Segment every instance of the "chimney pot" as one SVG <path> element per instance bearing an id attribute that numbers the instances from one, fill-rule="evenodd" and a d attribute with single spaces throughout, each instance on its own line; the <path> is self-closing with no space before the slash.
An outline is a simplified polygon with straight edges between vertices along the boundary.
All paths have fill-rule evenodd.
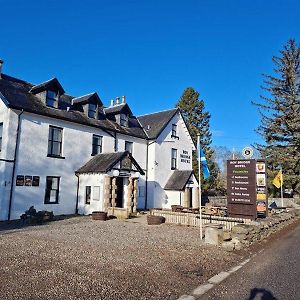
<path id="1" fill-rule="evenodd" d="M 4 62 L 1 58 L 0 61 L 0 77 L 1 79 L 2 71 L 2 67 Z"/>
<path id="2" fill-rule="evenodd" d="M 114 99 L 111 99 L 111 103 L 110 106 L 114 106 Z"/>
<path id="3" fill-rule="evenodd" d="M 122 99 L 122 103 L 124 104 L 126 100 L 125 101 L 125 96 L 123 94 Z"/>
<path id="4" fill-rule="evenodd" d="M 118 105 L 120 101 L 120 97 L 116 97 L 116 105 Z"/>

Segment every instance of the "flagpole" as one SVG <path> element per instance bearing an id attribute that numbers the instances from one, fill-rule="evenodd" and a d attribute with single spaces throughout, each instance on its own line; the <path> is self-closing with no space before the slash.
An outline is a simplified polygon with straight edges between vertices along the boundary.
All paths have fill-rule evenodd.
<path id="1" fill-rule="evenodd" d="M 282 166 L 280 169 L 280 177 L 281 191 L 281 207 L 283 207 L 283 181 Z"/>
<path id="2" fill-rule="evenodd" d="M 201 197 L 201 159 L 200 142 L 200 134 L 198 134 L 197 137 L 197 142 L 198 160 L 198 168 L 199 192 L 199 210 L 200 228 L 200 238 L 202 241 L 203 236 L 202 219 L 202 215 L 201 202 L 202 204 Z"/>

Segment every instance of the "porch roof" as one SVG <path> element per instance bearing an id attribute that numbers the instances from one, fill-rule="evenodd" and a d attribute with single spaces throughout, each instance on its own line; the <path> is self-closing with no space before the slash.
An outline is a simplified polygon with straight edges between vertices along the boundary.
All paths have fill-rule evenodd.
<path id="1" fill-rule="evenodd" d="M 169 178 L 164 188 L 166 190 L 177 190 L 181 191 L 184 189 L 190 178 L 193 173 L 193 170 L 174 170 L 174 171 L 172 174 Z"/>
<path id="2" fill-rule="evenodd" d="M 144 175 L 144 171 L 142 169 L 133 157 L 130 152 L 126 151 L 124 152 L 102 153 L 95 156 L 91 159 L 84 165 L 75 172 L 76 174 L 85 173 L 106 173 L 112 169 L 116 164 L 126 157 L 128 157 L 137 170 L 141 175 Z"/>

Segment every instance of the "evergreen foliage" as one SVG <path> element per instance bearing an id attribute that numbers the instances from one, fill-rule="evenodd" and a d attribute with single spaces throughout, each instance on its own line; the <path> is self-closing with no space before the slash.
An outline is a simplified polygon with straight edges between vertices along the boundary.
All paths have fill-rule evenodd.
<path id="1" fill-rule="evenodd" d="M 217 164 L 213 160 L 214 151 L 211 147 L 212 139 L 212 135 L 210 131 L 210 121 L 211 115 L 205 109 L 204 101 L 199 98 L 200 94 L 191 87 L 188 87 L 183 93 L 176 105 L 181 111 L 186 123 L 192 138 L 195 145 L 197 145 L 197 135 L 200 134 L 200 142 L 201 146 L 205 153 L 205 157 L 206 157 L 211 175 L 208 179 L 203 181 L 203 190 L 207 190 L 213 187 L 215 189 L 219 171 Z M 193 154 L 193 170 L 198 178 L 198 169 L 197 156 L 195 151 Z"/>
<path id="2" fill-rule="evenodd" d="M 264 75 L 264 86 L 262 87 L 266 94 L 261 96 L 261 103 L 252 103 L 257 106 L 261 116 L 261 124 L 256 130 L 263 138 L 266 144 L 257 144 L 256 147 L 260 152 L 262 157 L 267 159 L 269 180 L 271 182 L 276 175 L 280 166 L 282 166 L 284 179 L 283 188 L 292 190 L 294 194 L 300 194 L 300 46 L 296 44 L 295 40 L 290 39 L 280 52 L 280 56 L 273 56 L 274 70 L 274 75 Z M 278 195 L 279 190 L 269 183 L 270 195 Z"/>

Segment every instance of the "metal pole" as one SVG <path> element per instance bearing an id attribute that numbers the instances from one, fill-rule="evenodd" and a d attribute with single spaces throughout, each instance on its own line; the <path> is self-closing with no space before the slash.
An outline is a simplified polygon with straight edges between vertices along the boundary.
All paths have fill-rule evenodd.
<path id="1" fill-rule="evenodd" d="M 202 214 L 201 203 L 202 205 L 201 196 L 201 159 L 200 142 L 200 136 L 198 133 L 197 138 L 197 142 L 198 160 L 198 168 L 199 186 L 199 210 L 200 228 L 200 238 L 202 241 L 203 236 L 202 219 Z"/>

